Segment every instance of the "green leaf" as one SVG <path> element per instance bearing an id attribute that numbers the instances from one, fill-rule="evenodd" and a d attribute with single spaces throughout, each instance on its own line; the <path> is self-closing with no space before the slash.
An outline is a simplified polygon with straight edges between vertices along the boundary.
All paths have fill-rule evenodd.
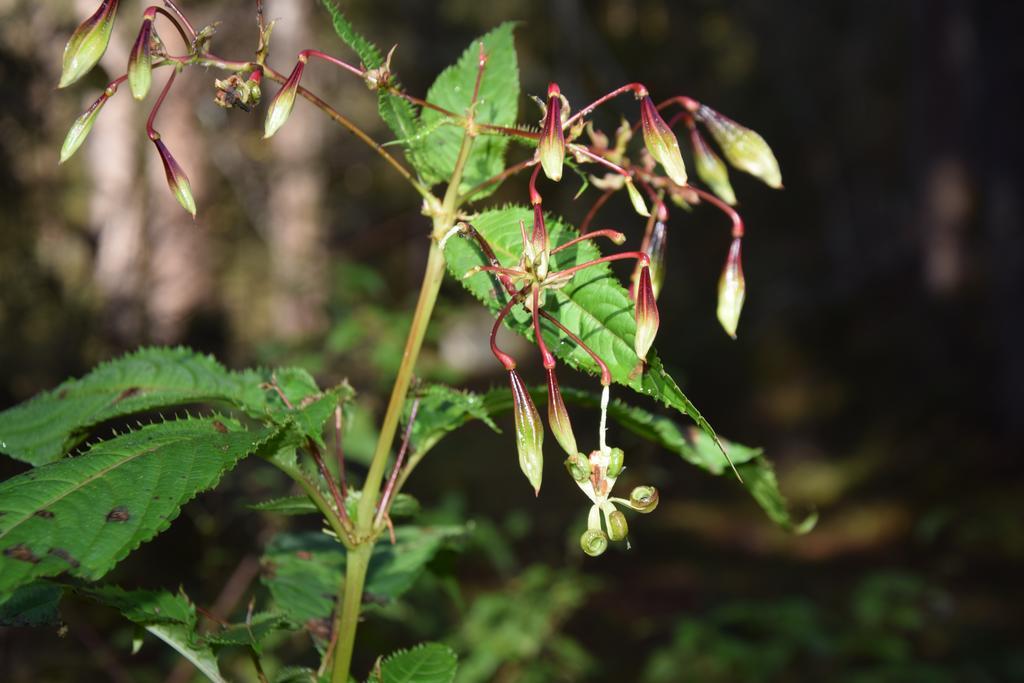
<path id="1" fill-rule="evenodd" d="M 487 58 L 475 114 L 477 122 L 512 127 L 517 120 L 520 89 L 518 68 L 513 35 L 514 23 L 508 21 L 471 43 L 456 63 L 443 71 L 428 91 L 426 100 L 460 116 L 465 115 L 471 103 L 478 70 L 479 43 L 483 42 Z M 447 181 L 453 173 L 464 132 L 460 125 L 440 126 L 415 146 L 420 163 L 419 169 L 426 183 L 435 183 Z M 464 191 L 502 171 L 508 139 L 502 136 L 482 135 L 475 139 L 463 176 L 460 190 Z M 445 115 L 425 108 L 420 114 L 420 125 L 425 128 L 435 125 Z M 477 194 L 476 199 L 482 198 L 497 189 L 496 185 Z"/>
<path id="2" fill-rule="evenodd" d="M 271 542 L 263 558 L 265 570 L 262 580 L 269 590 L 280 610 L 290 619 L 301 624 L 330 617 L 335 596 L 344 571 L 346 557 L 344 548 L 332 538 L 319 532 L 277 534 Z M 426 565 L 448 540 L 463 533 L 463 527 L 396 527 L 396 544 L 392 545 L 385 540 L 375 545 L 363 593 L 375 601 L 386 602 L 398 597 L 411 587 Z"/>
<path id="3" fill-rule="evenodd" d="M 245 431 L 236 421 L 225 417 L 181 420 L 150 425 L 93 446 L 83 455 L 39 467 L 0 483 L 0 596 L 38 577 L 68 573 L 91 581 L 100 578 L 127 554 L 168 527 L 185 503 L 201 491 L 214 487 L 225 472 L 256 449 L 274 433 L 270 430 Z"/>
<path id="4" fill-rule="evenodd" d="M 0 451 L 35 466 L 58 460 L 85 437 L 90 428 L 111 419 L 168 406 L 208 402 L 226 403 L 255 418 L 272 420 L 282 424 L 288 420 L 290 412 L 278 394 L 266 385 L 275 379 L 294 406 L 320 393 L 311 377 L 305 371 L 295 370 L 230 372 L 211 357 L 182 348 L 147 348 L 99 365 L 84 377 L 69 381 L 24 403 L 0 413 Z M 351 389 L 344 384 L 336 390 L 347 397 L 351 395 Z"/>
<path id="5" fill-rule="evenodd" d="M 454 679 L 458 664 L 456 655 L 451 649 L 444 645 L 436 643 L 424 643 L 410 649 L 396 652 L 384 659 L 378 671 L 371 675 L 368 681 L 384 683 L 451 683 Z"/>
<path id="6" fill-rule="evenodd" d="M 495 432 L 500 433 L 500 429 L 494 423 L 489 416 L 481 395 L 466 391 L 462 391 L 440 384 L 432 384 L 417 392 L 419 403 L 412 432 L 410 448 L 413 455 L 421 455 L 427 452 L 441 439 L 450 432 L 473 420 L 481 420 Z M 406 404 L 402 420 L 407 425 L 413 399 L 409 399 Z"/>
<path id="7" fill-rule="evenodd" d="M 319 510 L 307 496 L 292 496 L 269 500 L 247 506 L 251 509 L 285 515 L 321 514 Z M 413 516 L 419 512 L 420 508 L 419 502 L 409 494 L 399 493 L 395 498 L 390 511 L 391 518 Z M 357 490 L 350 490 L 346 502 L 346 510 L 352 515 L 354 508 L 360 497 L 361 492 Z"/>
<path id="8" fill-rule="evenodd" d="M 643 367 L 632 346 L 636 330 L 633 301 L 607 264 L 600 264 L 579 273 L 563 288 L 548 295 L 545 309 L 581 339 L 607 363 L 614 381 L 646 396 L 650 396 L 691 417 L 709 437 L 717 441 L 714 430 L 667 373 L 656 353 L 648 353 L 648 365 Z M 522 205 L 482 212 L 473 220 L 473 226 L 489 242 L 502 265 L 516 267 L 523 252 L 519 221 L 532 226 L 533 210 Z M 486 263 L 476 244 L 468 239 L 449 239 L 445 251 L 449 272 L 493 311 L 499 310 L 507 300 L 506 294 L 494 297 L 497 281 L 492 275 L 482 272 L 468 278 L 462 278 L 472 268 Z M 599 374 L 599 368 L 590 356 L 550 323 L 542 321 L 542 333 L 550 349 L 572 367 L 594 374 Z M 551 272 L 594 260 L 601 256 L 596 246 L 588 240 L 551 256 Z M 559 245 L 577 236 L 577 232 L 559 217 L 548 214 L 545 218 L 552 244 Z M 506 325 L 529 339 L 534 339 L 530 314 L 518 305 L 506 319 Z"/>
<path id="9" fill-rule="evenodd" d="M 249 622 L 229 625 L 216 632 L 202 636 L 201 642 L 212 645 L 216 648 L 231 646 L 245 646 L 249 647 L 258 654 L 262 654 L 262 641 L 272 634 L 286 630 L 296 630 L 298 627 L 281 614 L 265 612 L 254 614 Z"/>
<path id="10" fill-rule="evenodd" d="M 41 580 L 20 587 L 5 601 L 0 604 L 0 626 L 15 627 L 35 627 L 59 624 L 60 620 L 58 609 L 63 590 L 58 586 Z"/>
<path id="11" fill-rule="evenodd" d="M 177 651 L 195 666 L 202 674 L 215 683 L 226 683 L 220 673 L 215 654 L 209 646 L 200 642 L 196 634 L 197 619 L 194 606 L 183 593 L 171 594 L 165 591 L 149 591 L 143 590 L 129 591 L 113 586 L 97 587 L 77 587 L 73 589 L 84 596 L 118 610 L 129 620 L 141 626 Z"/>
<path id="12" fill-rule="evenodd" d="M 331 16 L 332 24 L 337 35 L 358 55 L 364 66 L 371 69 L 379 67 L 384 63 L 380 52 L 376 46 L 357 32 L 333 0 L 322 0 L 323 5 Z"/>

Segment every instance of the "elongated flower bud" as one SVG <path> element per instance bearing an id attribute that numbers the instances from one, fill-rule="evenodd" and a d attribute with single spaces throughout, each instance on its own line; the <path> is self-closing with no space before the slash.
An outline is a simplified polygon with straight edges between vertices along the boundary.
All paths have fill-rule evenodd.
<path id="1" fill-rule="evenodd" d="M 608 544 L 608 538 L 602 530 L 598 529 L 589 528 L 581 535 L 580 544 L 583 551 L 588 555 L 594 557 L 601 555 L 607 550 Z"/>
<path id="2" fill-rule="evenodd" d="M 608 536 L 611 541 L 620 541 L 625 539 L 628 534 L 628 524 L 625 516 L 620 510 L 615 510 L 607 516 L 606 521 L 608 529 Z"/>
<path id="3" fill-rule="evenodd" d="M 63 88 L 79 80 L 95 66 L 106 50 L 116 16 L 119 0 L 103 0 L 97 10 L 78 26 L 66 44 L 63 56 L 62 72 L 58 87 Z"/>
<path id="4" fill-rule="evenodd" d="M 736 198 L 728 176 L 728 170 L 726 165 L 718 155 L 709 147 L 707 143 L 694 127 L 691 132 L 691 139 L 693 146 L 696 171 L 698 176 L 717 196 L 730 205 L 736 205 Z"/>
<path id="5" fill-rule="evenodd" d="M 300 57 L 288 78 L 269 104 L 265 124 L 265 131 L 264 138 L 270 138 L 286 122 L 293 108 L 300 81 L 306 62 L 305 57 Z"/>
<path id="6" fill-rule="evenodd" d="M 106 102 L 117 90 L 117 84 L 112 84 L 90 105 L 88 109 L 75 120 L 65 137 L 60 153 L 59 163 L 62 164 L 74 155 L 89 134 L 101 109 Z"/>
<path id="7" fill-rule="evenodd" d="M 702 105 L 695 116 L 705 125 L 720 147 L 730 164 L 758 178 L 771 187 L 778 189 L 782 187 L 781 174 L 778 163 L 772 151 L 765 141 L 758 133 L 707 107 Z"/>
<path id="8" fill-rule="evenodd" d="M 687 181 L 687 175 L 677 138 L 657 110 L 649 95 L 641 99 L 641 123 L 645 144 L 652 157 L 662 165 L 670 179 L 678 185 L 685 185 Z"/>
<path id="9" fill-rule="evenodd" d="M 551 430 L 559 444 L 569 456 L 575 456 L 578 452 L 576 441 L 554 370 L 553 368 L 547 370 L 548 378 L 548 422 Z"/>
<path id="10" fill-rule="evenodd" d="M 725 265 L 719 280 L 718 291 L 717 317 L 722 326 L 730 337 L 735 339 L 738 323 L 745 297 L 745 278 L 742 270 L 741 249 L 741 238 L 733 238 Z"/>
<path id="11" fill-rule="evenodd" d="M 630 495 L 630 506 L 637 511 L 646 514 L 652 512 L 657 507 L 659 500 L 659 495 L 657 489 L 651 486 L 640 486 L 633 489 Z"/>
<path id="12" fill-rule="evenodd" d="M 642 196 L 630 177 L 626 177 L 625 184 L 629 197 L 634 209 L 638 214 L 644 217 L 650 217 L 650 213 Z"/>
<path id="13" fill-rule="evenodd" d="M 665 259 L 667 247 L 667 233 L 666 224 L 660 220 L 655 222 L 648 244 L 645 250 L 649 257 L 649 264 L 653 293 L 656 300 L 659 295 L 665 278 Z"/>
<path id="14" fill-rule="evenodd" d="M 156 147 L 164 167 L 166 177 L 169 187 L 177 200 L 182 206 L 194 219 L 196 215 L 196 206 L 188 178 L 160 138 L 156 137 L 153 141 Z"/>
<path id="15" fill-rule="evenodd" d="M 127 70 L 128 81 L 133 98 L 137 100 L 143 100 L 148 93 L 152 82 L 152 66 L 151 43 L 153 20 L 156 12 L 152 8 L 145 13 L 140 31 L 131 50 Z"/>
<path id="16" fill-rule="evenodd" d="M 565 150 L 565 142 L 562 118 L 562 102 L 559 88 L 556 83 L 549 84 L 545 116 L 542 126 L 540 139 L 538 145 L 538 156 L 545 174 L 549 179 L 556 182 L 561 179 Z"/>
<path id="17" fill-rule="evenodd" d="M 647 354 L 653 344 L 659 327 L 660 319 L 652 287 L 649 267 L 646 266 L 642 268 L 636 294 L 635 310 L 636 320 L 636 331 L 634 343 L 634 350 L 640 359 L 646 361 Z"/>
<path id="18" fill-rule="evenodd" d="M 542 206 L 539 201 L 534 206 L 534 216 L 533 227 L 528 248 L 528 253 L 532 261 L 534 270 L 538 277 L 543 278 L 547 275 L 550 258 L 550 242 L 543 214 Z"/>
<path id="19" fill-rule="evenodd" d="M 535 494 L 539 494 L 543 471 L 543 425 L 539 414 L 527 389 L 517 371 L 513 369 L 509 374 L 514 403 L 513 408 L 517 447 L 520 468 L 534 489 Z"/>

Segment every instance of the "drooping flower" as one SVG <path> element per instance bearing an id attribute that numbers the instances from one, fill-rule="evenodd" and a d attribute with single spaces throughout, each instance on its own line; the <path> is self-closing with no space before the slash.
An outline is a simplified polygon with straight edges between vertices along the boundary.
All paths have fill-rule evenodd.
<path id="1" fill-rule="evenodd" d="M 649 95 L 645 95 L 641 100 L 641 123 L 645 144 L 653 159 L 661 164 L 672 181 L 679 185 L 685 185 L 687 181 L 687 175 L 677 138 L 657 110 Z"/>
<path id="2" fill-rule="evenodd" d="M 117 90 L 117 84 L 113 83 L 74 121 L 68 132 L 61 147 L 59 163 L 63 163 L 76 153 L 89 134 L 101 109 L 106 102 Z"/>
<path id="3" fill-rule="evenodd" d="M 519 463 L 521 470 L 533 487 L 536 495 L 540 493 L 543 470 L 543 453 L 542 449 L 544 432 L 541 418 L 525 385 L 516 370 L 511 369 L 509 375 L 513 399 L 513 412 Z"/>
<path id="4" fill-rule="evenodd" d="M 559 444 L 569 456 L 576 456 L 579 452 L 567 410 L 559 386 L 553 367 L 547 370 L 548 379 L 547 383 L 548 391 L 548 422 L 552 432 Z"/>
<path id="5" fill-rule="evenodd" d="M 754 131 L 743 126 L 705 105 L 701 105 L 696 114 L 697 119 L 705 125 L 722 150 L 726 158 L 733 166 L 758 178 L 771 187 L 778 189 L 782 187 L 781 174 L 778 163 L 771 149 L 762 137 Z"/>
<path id="6" fill-rule="evenodd" d="M 144 15 L 142 25 L 130 53 L 127 72 L 129 86 L 134 99 L 141 100 L 145 98 L 151 86 L 152 80 L 152 66 L 151 43 L 153 24 L 155 10 L 151 7 Z"/>
<path id="7" fill-rule="evenodd" d="M 196 206 L 189 181 L 187 176 L 159 137 L 159 135 L 152 140 L 156 147 L 164 168 L 168 185 L 177 200 L 181 205 L 194 219 L 196 215 Z"/>
<path id="8" fill-rule="evenodd" d="M 116 16 L 119 0 L 103 0 L 97 10 L 77 27 L 66 44 L 63 55 L 62 72 L 58 87 L 63 88 L 76 82 L 90 71 L 98 62 L 106 50 Z"/>
<path id="9" fill-rule="evenodd" d="M 562 103 L 560 91 L 557 84 L 551 83 L 548 89 L 545 117 L 543 122 L 537 150 L 539 159 L 545 174 L 549 179 L 558 182 L 561 178 L 565 152 L 565 142 L 562 118 Z"/>
<path id="10" fill-rule="evenodd" d="M 713 151 L 695 127 L 691 132 L 691 139 L 694 150 L 694 158 L 697 175 L 720 198 L 729 205 L 736 205 L 736 199 L 734 191 L 729 180 L 727 167 L 723 160 Z"/>
<path id="11" fill-rule="evenodd" d="M 660 320 L 651 282 L 650 270 L 648 266 L 644 266 L 641 271 L 637 288 L 635 305 L 636 331 L 634 342 L 634 350 L 640 359 L 646 361 L 647 354 L 651 347 L 657 334 Z"/>
<path id="12" fill-rule="evenodd" d="M 737 327 L 745 297 L 745 280 L 742 268 L 741 249 L 741 238 L 733 238 L 729 251 L 718 285 L 717 318 L 729 336 L 735 339 Z"/>
<path id="13" fill-rule="evenodd" d="M 265 129 L 264 138 L 270 138 L 286 122 L 292 111 L 300 82 L 307 59 L 303 55 L 297 62 L 291 73 L 281 88 L 269 104 L 265 122 Z"/>

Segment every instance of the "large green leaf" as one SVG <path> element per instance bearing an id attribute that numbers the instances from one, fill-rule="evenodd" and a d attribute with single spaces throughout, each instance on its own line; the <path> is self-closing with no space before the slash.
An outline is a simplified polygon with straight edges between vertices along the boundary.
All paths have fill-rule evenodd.
<path id="1" fill-rule="evenodd" d="M 246 622 L 235 624 L 229 624 L 214 632 L 205 634 L 201 637 L 201 642 L 212 645 L 216 651 L 224 647 L 239 646 L 248 647 L 258 654 L 262 654 L 262 643 L 266 638 L 275 633 L 288 630 L 296 630 L 296 626 L 281 614 L 264 612 L 252 615 Z"/>
<path id="2" fill-rule="evenodd" d="M 427 101 L 461 116 L 466 114 L 471 104 L 479 63 L 479 42 L 483 43 L 487 59 L 475 112 L 476 122 L 512 127 L 517 120 L 520 89 L 518 67 L 513 36 L 514 23 L 508 21 L 471 43 L 456 63 L 443 71 L 428 90 Z M 423 109 L 420 116 L 421 128 L 432 131 L 415 145 L 423 178 L 430 183 L 446 182 L 452 175 L 465 129 L 458 125 L 438 125 L 446 116 L 430 109 Z M 503 171 L 508 138 L 493 135 L 476 137 L 459 188 L 463 191 Z M 497 184 L 475 196 L 478 200 L 497 188 Z"/>
<path id="3" fill-rule="evenodd" d="M 261 445 L 274 432 L 267 429 L 246 431 L 234 420 L 224 417 L 188 419 L 151 425 L 95 445 L 82 455 L 37 468 L 0 483 L 0 597 L 37 577 L 66 573 L 92 581 L 100 578 L 131 551 L 168 527 L 183 505 L 201 491 L 214 487 L 226 471 Z"/>
<path id="4" fill-rule="evenodd" d="M 714 430 L 667 373 L 656 353 L 650 351 L 647 365 L 643 367 L 633 348 L 636 329 L 633 303 L 628 293 L 606 264 L 600 264 L 579 273 L 562 289 L 549 294 L 544 308 L 581 339 L 606 362 L 615 381 L 641 394 L 655 398 L 692 418 L 711 439 L 717 440 Z M 473 221 L 473 226 L 488 240 L 500 262 L 507 266 L 517 266 L 522 253 L 522 240 L 519 224 L 522 220 L 528 227 L 532 225 L 533 211 L 529 207 L 511 206 L 481 213 Z M 486 262 L 475 242 L 468 239 L 449 239 L 445 251 L 449 271 L 480 300 L 496 312 L 507 300 L 507 295 L 495 296 L 497 281 L 492 275 L 482 272 L 468 278 L 462 278 L 472 268 Z M 595 374 L 600 370 L 590 356 L 550 323 L 542 321 L 542 333 L 550 349 L 572 367 Z M 588 241 L 552 255 L 551 270 L 557 271 L 598 258 L 602 255 L 595 245 Z M 577 232 L 560 218 L 549 214 L 545 220 L 553 245 L 561 244 L 577 236 Z M 520 305 L 506 319 L 506 325 L 530 339 L 534 338 L 530 315 Z"/>
<path id="5" fill-rule="evenodd" d="M 197 619 L 194 606 L 183 593 L 172 594 L 165 591 L 125 590 L 113 586 L 97 587 L 78 587 L 74 589 L 86 597 L 118 610 L 127 619 L 141 626 L 174 649 L 187 659 L 207 678 L 215 683 L 226 683 L 220 673 L 215 654 L 208 644 L 201 641 L 196 633 Z"/>
<path id="6" fill-rule="evenodd" d="M 279 608 L 293 621 L 304 624 L 312 620 L 329 618 L 344 570 L 346 557 L 344 548 L 332 538 L 322 533 L 279 533 L 271 542 L 263 558 L 265 570 L 262 578 Z M 463 527 L 418 527 L 404 526 L 396 528 L 396 544 L 392 545 L 385 540 L 375 545 L 364 589 L 365 595 L 378 603 L 393 600 L 410 588 L 425 566 L 449 539 L 463 534 Z"/>
<path id="7" fill-rule="evenodd" d="M 59 624 L 58 606 L 62 595 L 62 590 L 59 586 L 43 581 L 36 581 L 20 587 L 14 591 L 6 601 L 0 601 L 0 626 L 30 627 Z"/>
<path id="8" fill-rule="evenodd" d="M 56 461 L 87 436 L 88 429 L 108 420 L 149 410 L 177 405 L 210 402 L 225 403 L 255 418 L 283 423 L 291 418 L 290 411 L 269 383 L 276 382 L 282 392 L 296 406 L 319 394 L 315 382 L 305 371 L 290 369 L 275 371 L 228 371 L 213 358 L 184 348 L 147 348 L 102 364 L 80 379 L 73 379 L 24 403 L 0 413 L 0 451 L 34 466 Z M 336 391 L 348 397 L 352 390 L 343 384 Z"/>
<path id="9" fill-rule="evenodd" d="M 388 656 L 370 676 L 367 683 L 451 683 L 455 677 L 458 663 L 455 653 L 447 646 L 437 643 L 424 643 L 407 650 L 399 651 Z"/>

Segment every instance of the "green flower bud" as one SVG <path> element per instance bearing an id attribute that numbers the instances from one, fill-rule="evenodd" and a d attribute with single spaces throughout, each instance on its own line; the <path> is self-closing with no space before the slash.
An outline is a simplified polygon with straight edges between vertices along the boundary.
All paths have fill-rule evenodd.
<path id="1" fill-rule="evenodd" d="M 599 556 L 607 550 L 608 544 L 608 538 L 604 532 L 599 529 L 589 528 L 581 535 L 580 542 L 582 550 L 588 555 L 594 557 Z"/>
<path id="2" fill-rule="evenodd" d="M 588 458 L 581 453 L 568 456 L 564 464 L 570 475 L 574 480 L 580 483 L 584 483 L 590 479 L 591 475 L 591 467 Z"/>
<path id="3" fill-rule="evenodd" d="M 153 140 L 163 165 L 168 185 L 177 200 L 194 219 L 196 215 L 196 205 L 187 176 L 158 136 Z"/>
<path id="4" fill-rule="evenodd" d="M 305 58 L 300 58 L 282 87 L 274 97 L 269 105 L 265 122 L 265 131 L 264 138 L 270 138 L 287 120 L 293 108 L 300 81 L 306 62 Z"/>
<path id="5" fill-rule="evenodd" d="M 637 288 L 635 305 L 636 331 L 634 341 L 634 350 L 640 359 L 646 361 L 647 354 L 654 342 L 660 323 L 660 318 L 652 287 L 649 267 L 645 266 L 641 270 L 640 278 Z"/>
<path id="6" fill-rule="evenodd" d="M 659 220 L 654 224 L 650 238 L 645 250 L 650 260 L 649 266 L 651 275 L 652 289 L 655 299 L 659 296 L 665 277 L 665 258 L 667 247 L 667 231 L 665 223 Z"/>
<path id="7" fill-rule="evenodd" d="M 645 144 L 652 157 L 661 164 L 671 180 L 678 185 L 685 185 L 687 181 L 687 175 L 677 138 L 657 110 L 649 95 L 645 95 L 641 101 L 641 123 Z"/>
<path id="8" fill-rule="evenodd" d="M 745 278 L 742 270 L 741 253 L 741 238 L 734 238 L 730 247 L 726 262 L 719 280 L 718 292 L 717 316 L 720 323 L 729 336 L 735 339 L 738 323 L 745 297 Z"/>
<path id="9" fill-rule="evenodd" d="M 650 217 L 650 213 L 642 196 L 638 189 L 635 186 L 631 178 L 627 177 L 625 180 L 625 185 L 627 189 L 629 197 L 635 211 L 640 215 L 644 217 Z"/>
<path id="10" fill-rule="evenodd" d="M 620 510 L 613 510 L 606 518 L 609 539 L 612 541 L 620 541 L 625 539 L 628 534 L 628 524 L 625 516 Z"/>
<path id="11" fill-rule="evenodd" d="M 110 86 L 74 122 L 67 133 L 61 149 L 59 163 L 63 163 L 73 156 L 86 139 L 91 130 L 100 111 L 105 103 L 117 91 L 117 84 Z"/>
<path id="12" fill-rule="evenodd" d="M 778 189 L 782 187 L 781 174 L 778 163 L 771 149 L 760 135 L 754 131 L 711 109 L 705 105 L 701 105 L 695 115 L 707 128 L 722 150 L 727 160 L 735 167 L 757 177 L 771 187 Z"/>
<path id="13" fill-rule="evenodd" d="M 151 42 L 153 22 L 155 11 L 150 8 L 144 16 L 141 28 L 130 53 L 127 72 L 128 81 L 133 98 L 140 100 L 144 99 L 148 93 L 152 82 L 152 67 Z"/>
<path id="14" fill-rule="evenodd" d="M 737 200 L 729 179 L 727 166 L 717 154 L 711 149 L 694 126 L 691 130 L 691 139 L 693 146 L 696 171 L 699 178 L 720 198 L 729 205 L 735 205 Z"/>
<path id="15" fill-rule="evenodd" d="M 535 495 L 539 495 L 543 471 L 543 425 L 539 414 L 525 385 L 515 369 L 511 369 L 509 374 L 514 403 L 513 408 L 517 447 L 520 467 L 535 491 Z"/>
<path id="16" fill-rule="evenodd" d="M 85 75 L 95 66 L 106 50 L 116 16 L 119 0 L 103 0 L 97 10 L 77 27 L 65 46 L 63 57 L 62 72 L 58 87 L 63 88 L 77 81 Z"/>
<path id="17" fill-rule="evenodd" d="M 551 430 L 559 444 L 570 457 L 577 454 L 578 450 L 568 413 L 565 406 L 553 368 L 547 370 L 548 378 L 548 420 Z"/>
<path id="18" fill-rule="evenodd" d="M 609 452 L 609 461 L 606 472 L 606 477 L 613 479 L 618 477 L 621 473 L 623 469 L 624 457 L 624 453 L 622 449 L 618 448 L 612 448 Z"/>
<path id="19" fill-rule="evenodd" d="M 652 512 L 657 507 L 659 500 L 659 496 L 656 488 L 649 486 L 640 486 L 633 489 L 630 495 L 630 506 L 635 510 L 644 514 Z"/>
<path id="20" fill-rule="evenodd" d="M 543 122 L 537 150 L 537 154 L 545 174 L 549 179 L 558 182 L 561 178 L 565 152 L 565 142 L 562 118 L 562 103 L 560 91 L 557 84 L 551 83 L 548 89 L 548 96 L 545 115 Z"/>

